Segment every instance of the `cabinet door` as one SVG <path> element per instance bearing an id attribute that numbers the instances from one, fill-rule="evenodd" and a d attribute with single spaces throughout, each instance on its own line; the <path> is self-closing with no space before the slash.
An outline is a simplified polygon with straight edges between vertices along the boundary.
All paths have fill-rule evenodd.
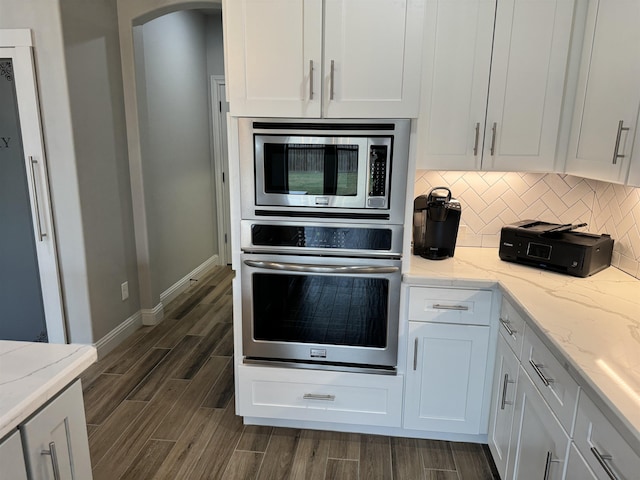
<path id="1" fill-rule="evenodd" d="M 586 461 L 579 452 L 573 442 L 571 445 L 567 463 L 567 470 L 565 480 L 598 480 L 598 478 L 588 465 Z"/>
<path id="2" fill-rule="evenodd" d="M 488 442 L 495 463 L 501 478 L 506 478 L 507 462 L 509 450 L 517 384 L 519 362 L 504 338 L 500 335 L 498 339 L 497 351 L 493 382 L 492 403 L 489 424 Z"/>
<path id="3" fill-rule="evenodd" d="M 0 444 L 0 473 L 0 480 L 27 480 L 27 473 L 23 453 L 20 434 L 17 430 Z"/>
<path id="4" fill-rule="evenodd" d="M 563 478 L 570 439 L 537 390 L 524 370 L 520 368 L 516 398 L 510 448 L 508 462 L 508 473 L 505 479 L 534 479 L 559 480 Z"/>
<path id="5" fill-rule="evenodd" d="M 324 102 L 324 116 L 335 118 L 413 118 L 418 117 L 423 23 L 424 19 L 424 0 L 324 0 L 324 78 L 323 82 Z"/>
<path id="6" fill-rule="evenodd" d="M 31 478 L 42 480 L 76 479 L 81 480 L 90 480 L 92 476 L 88 440 L 82 395 L 81 384 L 79 379 L 21 427 L 21 432 L 29 476 Z M 54 464 L 58 464 L 59 476 L 54 477 Z"/>
<path id="7" fill-rule="evenodd" d="M 574 0 L 500 0 L 497 8 L 484 148 L 483 169 L 507 171 L 555 171 L 557 139 L 563 100 L 566 70 L 573 20 Z"/>
<path id="8" fill-rule="evenodd" d="M 589 6 L 579 81 L 567 163 L 567 173 L 603 180 L 622 183 L 626 180 L 640 102 L 640 30 L 640 3 L 636 0 L 592 0 Z"/>
<path id="9" fill-rule="evenodd" d="M 415 322 L 409 322 L 409 350 L 405 404 L 404 428 L 440 432 L 476 434 L 486 433 L 486 425 L 480 424 L 482 419 L 486 368 L 490 327 L 481 326 L 457 325 Z"/>
<path id="10" fill-rule="evenodd" d="M 450 170 L 480 170 L 481 163 L 490 68 L 495 8 L 496 0 L 428 0 L 426 7 L 425 41 L 423 59 L 421 110 L 418 125 L 418 139 L 419 145 L 418 168 Z"/>
<path id="11" fill-rule="evenodd" d="M 319 117 L 321 112 L 321 94 L 322 0 L 230 0 L 224 2 L 226 56 L 230 110 L 233 116 Z"/>

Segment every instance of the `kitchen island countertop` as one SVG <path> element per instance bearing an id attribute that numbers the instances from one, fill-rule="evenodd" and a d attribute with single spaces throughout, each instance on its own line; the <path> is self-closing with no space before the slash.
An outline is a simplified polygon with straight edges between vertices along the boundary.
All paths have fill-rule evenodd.
<path id="1" fill-rule="evenodd" d="M 640 280 L 612 267 L 586 278 L 578 278 L 499 260 L 497 248 L 456 248 L 455 257 L 439 261 L 433 261 L 412 255 L 403 277 L 403 282 L 414 285 L 467 288 L 490 288 L 498 284 L 503 294 L 530 320 L 528 324 L 562 362 L 568 371 L 636 451 L 640 453 Z"/>
<path id="2" fill-rule="evenodd" d="M 90 345 L 69 345 L 8 341 L 0 341 L 0 439 L 9 433 L 75 379 L 98 358 L 96 348 Z"/>

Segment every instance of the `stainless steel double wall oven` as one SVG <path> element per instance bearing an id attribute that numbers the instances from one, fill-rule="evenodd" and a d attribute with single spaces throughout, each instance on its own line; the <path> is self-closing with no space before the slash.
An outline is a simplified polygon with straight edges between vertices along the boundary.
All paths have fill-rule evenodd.
<path id="1" fill-rule="evenodd" d="M 246 362 L 269 362 L 309 368 L 345 369 L 369 369 L 382 373 L 395 371 L 397 351 L 402 242 L 410 125 L 409 120 L 323 120 L 241 119 L 239 126 L 241 178 L 241 261 L 243 352 Z"/>

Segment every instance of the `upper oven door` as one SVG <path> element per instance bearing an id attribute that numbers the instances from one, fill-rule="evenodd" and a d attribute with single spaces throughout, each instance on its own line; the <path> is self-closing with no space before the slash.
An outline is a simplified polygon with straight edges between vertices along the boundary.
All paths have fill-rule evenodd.
<path id="1" fill-rule="evenodd" d="M 367 174 L 368 169 L 367 146 L 367 138 L 356 137 L 255 135 L 254 139 L 256 202 L 257 206 L 329 207 L 338 208 L 364 208 L 366 204 Z"/>

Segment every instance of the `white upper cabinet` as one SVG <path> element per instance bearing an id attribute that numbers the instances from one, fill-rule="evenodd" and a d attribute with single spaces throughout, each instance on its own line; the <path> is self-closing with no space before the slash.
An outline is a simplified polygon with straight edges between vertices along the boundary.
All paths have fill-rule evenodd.
<path id="1" fill-rule="evenodd" d="M 461 170 L 553 171 L 558 170 L 556 154 L 574 12 L 574 0 L 502 0 L 496 4 L 495 0 L 427 0 L 423 93 L 419 126 L 420 142 L 418 168 Z"/>
<path id="2" fill-rule="evenodd" d="M 625 182 L 629 168 L 640 103 L 640 4 L 637 0 L 592 0 L 589 5 L 578 88 L 566 169 L 568 173 L 581 176 L 620 183 Z M 640 177 L 634 169 L 630 183 L 640 184 Z"/>
<path id="3" fill-rule="evenodd" d="M 424 0 L 225 0 L 224 6 L 228 85 L 231 115 L 237 116 L 364 118 L 412 118 L 418 115 L 424 9 Z"/>

